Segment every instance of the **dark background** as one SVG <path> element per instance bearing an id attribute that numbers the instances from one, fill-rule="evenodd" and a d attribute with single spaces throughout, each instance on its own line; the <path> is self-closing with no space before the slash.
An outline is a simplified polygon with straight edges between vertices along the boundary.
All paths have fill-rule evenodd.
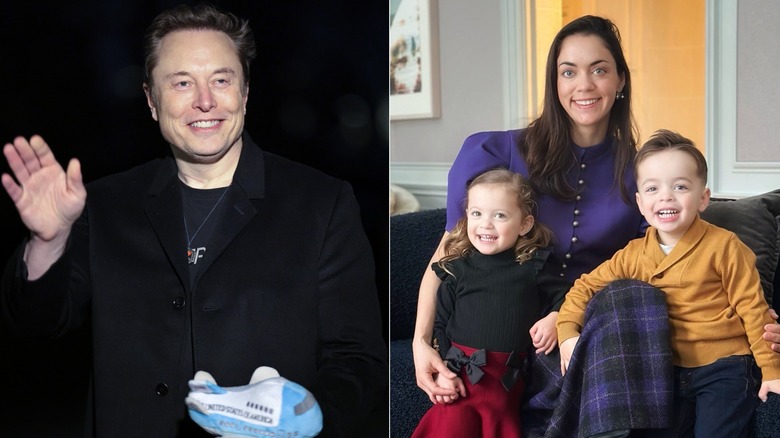
<path id="1" fill-rule="evenodd" d="M 258 55 L 252 66 L 246 126 L 255 141 L 266 150 L 300 161 L 351 183 L 360 204 L 364 227 L 373 246 L 377 269 L 377 282 L 387 340 L 388 270 L 388 99 L 388 5 L 383 2 L 356 0 L 244 1 L 212 1 L 217 6 L 249 20 L 257 41 Z M 1 91 L 0 144 L 9 143 L 16 136 L 42 135 L 63 165 L 72 157 L 80 158 L 85 182 L 134 166 L 170 151 L 150 115 L 141 87 L 143 77 L 142 40 L 146 27 L 161 10 L 189 1 L 90 0 L 75 2 L 4 2 L 0 8 L 0 87 Z M 0 333 L 4 370 L 4 393 L 0 415 L 0 435 L 23 431 L 25 436 L 78 436 L 90 363 L 86 331 L 53 341 L 17 340 Z M 8 196 L 0 190 L 0 215 L 4 229 L 0 236 L 0 263 L 4 263 L 26 233 Z M 9 172 L 5 159 L 0 159 L 0 171 Z"/>

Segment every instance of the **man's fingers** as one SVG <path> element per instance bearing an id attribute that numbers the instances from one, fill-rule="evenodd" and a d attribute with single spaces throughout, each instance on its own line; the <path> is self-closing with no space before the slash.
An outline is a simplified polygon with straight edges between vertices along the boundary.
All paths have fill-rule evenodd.
<path id="1" fill-rule="evenodd" d="M 42 167 L 39 157 L 34 145 L 24 137 L 19 136 L 14 139 L 13 143 L 15 148 L 25 167 L 31 174 Z"/>
<path id="2" fill-rule="evenodd" d="M 74 158 L 69 161 L 66 176 L 67 174 L 68 189 L 72 192 L 79 196 L 86 196 L 86 190 L 83 183 L 83 179 L 81 171 L 80 162 L 78 159 Z"/>
<path id="3" fill-rule="evenodd" d="M 30 173 L 25 164 L 15 144 L 8 143 L 3 147 L 3 152 L 9 166 L 15 177 L 19 182 L 19 184 L 23 184 L 29 179 Z"/>
<path id="4" fill-rule="evenodd" d="M 59 165 L 47 143 L 38 135 L 34 135 L 28 140 L 20 136 L 15 138 L 13 143 L 7 143 L 3 148 L 3 153 L 16 179 L 20 185 L 26 184 L 32 174 L 44 167 L 51 166 L 59 166 Z M 80 166 L 77 169 L 80 179 Z"/>
<path id="5" fill-rule="evenodd" d="M 13 147 L 17 155 L 21 159 L 21 163 L 30 175 L 43 167 L 52 166 L 59 166 L 49 146 L 40 135 L 34 135 L 28 140 L 20 136 L 15 138 L 13 142 Z M 18 179 L 22 175 L 17 175 Z"/>
<path id="6" fill-rule="evenodd" d="M 22 195 L 22 191 L 11 176 L 7 174 L 2 174 L 1 180 L 4 188 L 13 202 L 16 203 Z"/>
<path id="7" fill-rule="evenodd" d="M 59 165 L 54 156 L 49 146 L 40 135 L 33 135 L 30 139 L 29 143 L 34 151 L 39 167 L 53 165 Z"/>

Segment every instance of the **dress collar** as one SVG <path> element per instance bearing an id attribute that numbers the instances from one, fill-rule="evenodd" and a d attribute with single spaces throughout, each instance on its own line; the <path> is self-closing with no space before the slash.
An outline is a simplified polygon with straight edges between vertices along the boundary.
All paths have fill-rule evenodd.
<path id="1" fill-rule="evenodd" d="M 611 150 L 615 142 L 613 136 L 607 136 L 603 141 L 595 145 L 587 147 L 582 147 L 577 145 L 572 142 L 570 146 L 576 157 L 578 162 L 583 162 L 596 159 L 603 155 L 607 152 Z"/>

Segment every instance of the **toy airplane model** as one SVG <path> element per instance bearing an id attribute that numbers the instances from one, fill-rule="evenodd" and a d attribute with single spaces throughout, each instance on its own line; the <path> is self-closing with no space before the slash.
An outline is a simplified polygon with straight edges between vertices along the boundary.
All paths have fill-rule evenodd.
<path id="1" fill-rule="evenodd" d="M 190 392 L 185 401 L 191 418 L 207 432 L 224 437 L 314 437 L 322 430 L 322 415 L 321 410 L 314 396 L 303 387 L 280 376 L 274 368 L 261 366 L 252 375 L 249 385 L 223 388 L 217 385 L 215 379 L 207 372 L 199 370 L 189 382 Z"/>

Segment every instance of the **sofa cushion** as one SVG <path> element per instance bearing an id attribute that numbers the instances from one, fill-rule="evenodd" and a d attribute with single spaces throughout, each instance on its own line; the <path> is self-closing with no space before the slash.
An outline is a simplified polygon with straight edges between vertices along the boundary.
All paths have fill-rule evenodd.
<path id="1" fill-rule="evenodd" d="M 764 293 L 768 303 L 772 306 L 773 288 L 773 283 L 780 253 L 780 189 L 763 194 L 734 200 L 713 200 L 700 216 L 708 222 L 734 232 L 755 254 L 757 258 L 756 265 L 759 272 Z"/>
<path id="2" fill-rule="evenodd" d="M 391 340 L 409 339 L 413 336 L 419 288 L 423 274 L 428 268 L 432 257 L 441 239 L 445 229 L 446 215 L 445 209 L 441 208 L 393 216 L 389 219 L 391 224 L 390 233 L 391 243 L 390 247 L 391 281 L 391 319 L 390 336 Z"/>

